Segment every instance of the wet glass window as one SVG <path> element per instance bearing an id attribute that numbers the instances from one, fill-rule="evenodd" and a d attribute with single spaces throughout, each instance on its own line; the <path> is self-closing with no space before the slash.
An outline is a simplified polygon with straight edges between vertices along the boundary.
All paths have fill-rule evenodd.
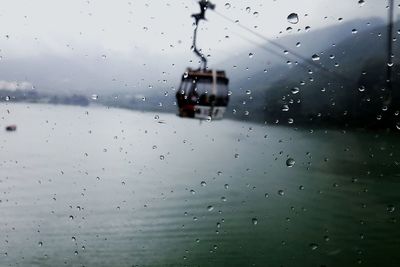
<path id="1" fill-rule="evenodd" d="M 148 267 L 181 266 L 280 266 L 329 267 L 333 266 L 400 267 L 400 0 L 187 0 L 183 1 L 31 0 L 2 0 L 0 9 L 0 266 Z"/>

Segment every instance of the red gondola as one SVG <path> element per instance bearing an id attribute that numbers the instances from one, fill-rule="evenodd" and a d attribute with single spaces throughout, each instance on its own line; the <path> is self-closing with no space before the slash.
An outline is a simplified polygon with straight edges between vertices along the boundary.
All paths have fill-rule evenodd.
<path id="1" fill-rule="evenodd" d="M 196 46 L 196 41 L 198 24 L 200 20 L 205 20 L 205 11 L 209 8 L 214 10 L 215 6 L 206 0 L 199 1 L 201 13 L 192 15 L 195 19 L 195 26 L 193 42 L 193 50 L 196 55 L 200 57 L 202 63 L 200 68 L 196 70 L 190 68 L 183 74 L 180 86 L 176 96 L 179 109 L 179 116 L 184 117 L 203 119 L 222 119 L 229 101 L 229 94 L 228 88 L 229 80 L 226 76 L 224 71 L 207 69 L 207 60 L 205 56 L 199 52 Z"/>

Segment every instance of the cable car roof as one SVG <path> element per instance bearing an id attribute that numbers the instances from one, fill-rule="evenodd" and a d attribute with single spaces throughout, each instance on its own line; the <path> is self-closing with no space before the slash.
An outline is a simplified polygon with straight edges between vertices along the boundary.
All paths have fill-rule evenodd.
<path id="1" fill-rule="evenodd" d="M 186 73 L 183 75 L 182 80 L 188 79 L 192 79 L 205 78 L 212 79 L 213 77 L 213 70 L 196 70 L 189 68 L 188 68 Z M 216 70 L 216 78 L 220 81 L 224 81 L 222 82 L 227 83 L 230 81 L 229 80 L 226 76 L 225 71 Z"/>

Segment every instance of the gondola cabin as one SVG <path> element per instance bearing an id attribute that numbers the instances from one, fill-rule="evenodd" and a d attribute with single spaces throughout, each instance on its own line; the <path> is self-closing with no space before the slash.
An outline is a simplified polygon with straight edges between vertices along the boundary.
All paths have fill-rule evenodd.
<path id="1" fill-rule="evenodd" d="M 208 70 L 193 70 L 189 68 L 183 75 L 179 89 L 176 95 L 177 100 L 177 104 L 179 108 L 179 116 L 184 117 L 202 119 L 222 119 L 229 101 L 228 86 L 229 80 L 226 76 L 224 71 Z"/>

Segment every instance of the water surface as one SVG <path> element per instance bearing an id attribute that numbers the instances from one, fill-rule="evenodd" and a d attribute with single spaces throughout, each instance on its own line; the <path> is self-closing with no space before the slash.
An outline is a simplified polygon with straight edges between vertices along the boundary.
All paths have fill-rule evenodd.
<path id="1" fill-rule="evenodd" d="M 228 120 L 201 123 L 197 120 L 183 119 L 171 114 L 145 113 L 99 107 L 87 108 L 29 104 L 3 104 L 0 108 L 2 130 L 7 124 L 17 124 L 17 132 L 0 131 L 0 266 L 357 266 L 399 266 L 400 232 L 399 221 L 400 200 L 399 135 L 309 129 L 297 130 L 293 127 L 275 127 Z M 293 167 L 286 166 L 288 159 L 294 159 Z"/>

